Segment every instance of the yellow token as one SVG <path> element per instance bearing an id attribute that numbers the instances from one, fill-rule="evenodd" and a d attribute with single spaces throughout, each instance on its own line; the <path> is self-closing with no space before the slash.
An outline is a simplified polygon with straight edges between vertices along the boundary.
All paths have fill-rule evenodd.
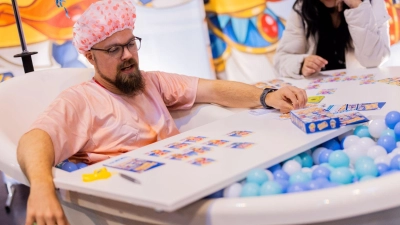
<path id="1" fill-rule="evenodd" d="M 95 173 L 91 174 L 84 174 L 83 173 L 82 178 L 84 182 L 89 182 L 101 179 L 106 179 L 110 177 L 111 175 L 111 173 L 104 167 L 100 169 L 93 172 Z"/>
<path id="2" fill-rule="evenodd" d="M 308 98 L 308 103 L 318 103 L 322 101 L 325 97 L 326 96 L 311 96 L 309 97 Z"/>

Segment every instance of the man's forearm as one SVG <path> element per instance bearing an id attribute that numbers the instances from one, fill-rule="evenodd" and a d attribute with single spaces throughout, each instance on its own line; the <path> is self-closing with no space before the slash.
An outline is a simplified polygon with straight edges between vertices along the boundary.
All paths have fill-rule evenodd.
<path id="1" fill-rule="evenodd" d="M 17 150 L 17 156 L 19 164 L 22 170 L 28 179 L 32 187 L 39 186 L 54 187 L 53 180 L 52 172 L 52 168 L 54 163 L 54 151 L 52 142 L 50 136 L 45 132 L 39 129 L 35 129 L 23 135 L 19 143 Z"/>

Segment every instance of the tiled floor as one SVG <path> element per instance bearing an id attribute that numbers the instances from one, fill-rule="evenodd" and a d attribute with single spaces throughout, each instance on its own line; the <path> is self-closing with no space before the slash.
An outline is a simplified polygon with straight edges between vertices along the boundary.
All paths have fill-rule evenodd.
<path id="1" fill-rule="evenodd" d="M 11 206 L 10 212 L 6 212 L 5 205 L 6 200 L 7 196 L 7 190 L 5 185 L 3 181 L 3 175 L 0 171 L 0 206 L 1 204 L 0 211 L 0 225 L 22 225 L 25 223 L 26 211 L 26 203 L 29 193 L 29 187 L 22 185 L 16 185 L 15 194 Z"/>

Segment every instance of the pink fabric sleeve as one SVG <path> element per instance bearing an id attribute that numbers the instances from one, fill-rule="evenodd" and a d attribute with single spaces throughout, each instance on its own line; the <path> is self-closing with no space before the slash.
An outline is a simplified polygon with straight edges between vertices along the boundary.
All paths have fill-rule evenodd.
<path id="1" fill-rule="evenodd" d="M 199 78 L 170 73 L 160 72 L 152 72 L 157 76 L 159 84 L 160 89 L 160 93 L 162 96 L 165 103 L 169 110 L 177 110 L 188 109 L 192 107 L 195 102 Z"/>
<path id="2" fill-rule="evenodd" d="M 91 113 L 89 108 L 86 103 L 85 98 L 82 98 L 82 93 L 73 89 L 70 89 L 60 94 L 56 99 L 38 118 L 31 127 L 31 129 L 40 129 L 48 133 L 51 138 L 53 144 L 55 156 L 55 165 L 75 154 L 91 139 L 89 131 L 91 120 Z"/>

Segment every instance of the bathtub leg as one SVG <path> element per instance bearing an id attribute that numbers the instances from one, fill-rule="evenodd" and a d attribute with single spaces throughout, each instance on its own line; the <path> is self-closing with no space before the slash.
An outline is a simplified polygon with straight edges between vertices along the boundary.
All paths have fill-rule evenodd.
<path id="1" fill-rule="evenodd" d="M 7 191 L 8 193 L 5 205 L 6 212 L 9 213 L 11 209 L 10 207 L 11 207 L 12 202 L 15 191 L 15 184 L 11 183 L 12 182 L 8 182 L 4 185 L 6 185 Z"/>

